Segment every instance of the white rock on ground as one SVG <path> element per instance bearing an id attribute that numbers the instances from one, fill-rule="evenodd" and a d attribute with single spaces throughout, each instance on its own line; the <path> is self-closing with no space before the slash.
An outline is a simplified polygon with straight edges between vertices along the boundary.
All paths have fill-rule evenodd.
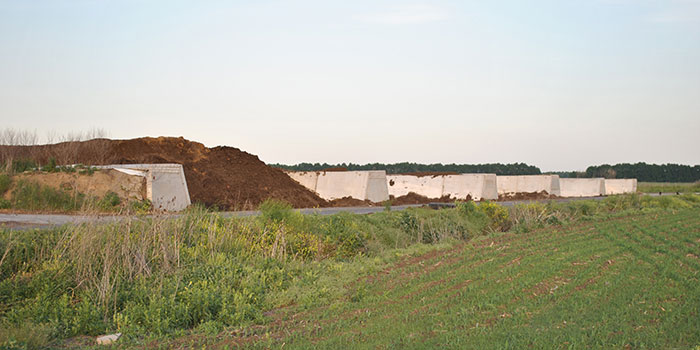
<path id="1" fill-rule="evenodd" d="M 110 345 L 117 341 L 121 336 L 123 334 L 119 333 L 115 333 L 115 334 L 106 335 L 102 336 L 96 338 L 97 344 L 102 345 Z"/>

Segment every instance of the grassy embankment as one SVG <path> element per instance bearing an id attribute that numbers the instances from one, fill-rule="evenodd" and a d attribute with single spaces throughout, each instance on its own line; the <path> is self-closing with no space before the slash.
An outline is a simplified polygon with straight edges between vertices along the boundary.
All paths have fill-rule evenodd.
<path id="1" fill-rule="evenodd" d="M 72 189 L 54 188 L 38 182 L 21 179 L 17 180 L 15 175 L 19 172 L 0 172 L 0 209 L 39 212 L 83 213 L 96 212 L 107 212 L 111 213 L 124 212 L 148 212 L 151 208 L 150 201 L 123 200 L 115 192 L 108 192 L 103 196 L 88 195 Z M 59 172 L 76 173 L 82 176 L 91 176 L 95 170 L 88 167 L 57 167 L 53 165 L 35 171 L 44 173 Z M 25 170 L 22 172 L 31 172 L 35 170 Z"/>
<path id="2" fill-rule="evenodd" d="M 700 193 L 700 181 L 690 183 L 668 183 L 646 182 L 640 182 L 638 185 L 638 191 L 644 193 L 660 193 L 658 192 L 667 193 Z"/>
<path id="3" fill-rule="evenodd" d="M 632 338 L 638 344 L 694 344 L 698 335 L 687 325 L 698 318 L 697 260 L 698 219 L 700 197 L 692 195 L 654 198 L 632 195 L 609 197 L 602 201 L 519 205 L 510 210 L 493 203 L 462 203 L 455 209 L 436 211 L 421 209 L 363 215 L 341 214 L 327 217 L 298 214 L 280 203 L 266 202 L 259 217 L 226 219 L 195 207 L 179 219 L 143 218 L 107 225 L 80 225 L 40 231 L 5 231 L 0 234 L 0 344 L 23 348 L 66 345 L 62 339 L 118 331 L 126 334 L 121 346 L 158 345 L 165 347 L 244 342 L 252 346 L 282 345 L 334 347 L 366 339 L 369 345 L 420 346 L 483 344 L 558 344 L 619 344 Z M 68 345 L 92 345 L 93 338 L 79 338 Z M 535 336 L 546 331 L 553 339 Z M 650 317 L 633 314 L 646 311 Z"/>

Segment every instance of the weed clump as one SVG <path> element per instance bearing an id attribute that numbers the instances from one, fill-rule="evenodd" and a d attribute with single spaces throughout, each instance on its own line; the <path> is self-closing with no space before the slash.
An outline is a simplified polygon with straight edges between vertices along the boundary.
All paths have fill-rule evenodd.
<path id="1" fill-rule="evenodd" d="M 9 175 L 0 173 L 0 196 L 4 195 L 8 190 L 9 189 L 12 182 L 12 180 Z"/>
<path id="2" fill-rule="evenodd" d="M 285 221 L 289 221 L 293 214 L 292 205 L 286 202 L 274 199 L 268 199 L 261 203 L 258 209 L 261 211 L 261 219 L 265 221 L 273 222 L 278 223 Z"/>

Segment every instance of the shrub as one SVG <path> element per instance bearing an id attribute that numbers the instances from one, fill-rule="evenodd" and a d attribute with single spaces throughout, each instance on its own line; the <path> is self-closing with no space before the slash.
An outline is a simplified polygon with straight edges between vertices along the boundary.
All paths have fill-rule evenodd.
<path id="1" fill-rule="evenodd" d="M 638 209 L 642 207 L 642 201 L 646 199 L 652 197 L 645 196 L 641 196 L 637 194 L 628 194 L 624 195 L 618 195 L 606 197 L 603 201 L 604 206 L 610 211 L 620 211 L 628 209 Z"/>
<path id="2" fill-rule="evenodd" d="M 145 199 L 143 200 L 132 200 L 128 202 L 126 207 L 128 212 L 134 214 L 146 214 L 152 212 L 153 208 L 151 200 Z"/>
<path id="3" fill-rule="evenodd" d="M 0 196 L 1 196 L 6 192 L 8 191 L 11 184 L 12 180 L 10 176 L 6 174 L 0 174 Z"/>
<path id="4" fill-rule="evenodd" d="M 471 222 L 473 223 L 483 231 L 489 226 L 490 219 L 483 210 L 480 210 L 478 206 L 472 201 L 465 202 L 457 202 L 456 209 L 459 214 L 467 218 Z"/>
<path id="5" fill-rule="evenodd" d="M 654 198 L 654 200 L 650 202 L 653 203 L 652 207 L 658 207 L 666 209 L 679 209 L 690 208 L 692 205 L 685 201 L 681 198 L 676 196 L 661 196 L 661 197 Z"/>
<path id="6" fill-rule="evenodd" d="M 363 232 L 360 228 L 357 220 L 353 220 L 352 215 L 345 213 L 341 213 L 330 216 L 322 226 L 323 233 L 336 245 L 336 256 L 343 258 L 351 257 L 363 252 L 366 242 L 369 237 L 367 233 Z"/>
<path id="7" fill-rule="evenodd" d="M 597 214 L 599 210 L 600 206 L 598 202 L 590 200 L 585 200 L 581 201 L 574 201 L 567 203 L 565 208 L 571 215 L 576 216 L 591 216 Z"/>
<path id="8" fill-rule="evenodd" d="M 35 169 L 38 167 L 36 163 L 32 160 L 30 159 L 17 159 L 19 160 L 14 160 L 12 163 L 12 171 L 16 173 L 19 173 Z"/>
<path id="9" fill-rule="evenodd" d="M 557 225 L 566 220 L 566 214 L 559 209 L 561 208 L 552 202 L 546 204 L 535 202 L 532 203 L 520 204 L 515 205 L 510 211 L 510 216 L 512 223 L 512 228 L 517 232 L 528 232 L 534 229 L 543 227 L 546 225 Z"/>
<path id="10" fill-rule="evenodd" d="M 299 232 L 301 233 L 294 233 L 290 234 L 287 240 L 290 254 L 300 259 L 307 260 L 313 259 L 318 257 L 320 252 L 322 251 L 323 245 L 322 241 L 315 235 L 311 233 Z"/>
<path id="11" fill-rule="evenodd" d="M 43 170 L 41 171 L 50 172 L 54 172 L 59 171 L 56 160 L 54 157 L 51 157 L 46 165 L 41 168 Z"/>
<path id="12" fill-rule="evenodd" d="M 411 234 L 417 232 L 419 228 L 418 223 L 416 216 L 413 212 L 408 210 L 404 210 L 399 213 L 398 218 L 398 224 L 401 230 L 407 233 Z"/>
<path id="13" fill-rule="evenodd" d="M 268 199 L 260 204 L 259 209 L 261 213 L 260 217 L 265 221 L 278 223 L 289 219 L 293 214 L 292 205 L 286 202 L 274 199 Z"/>
<path id="14" fill-rule="evenodd" d="M 114 207 L 118 207 L 121 202 L 121 200 L 119 197 L 115 192 L 109 191 L 104 196 L 100 201 L 99 206 L 104 209 L 109 210 L 114 209 Z"/>
<path id="15" fill-rule="evenodd" d="M 508 210 L 504 207 L 495 203 L 487 201 L 482 201 L 478 206 L 479 211 L 483 212 L 488 217 L 490 221 L 489 228 L 495 231 L 500 231 L 504 232 L 511 228 L 511 223 L 510 218 Z"/>

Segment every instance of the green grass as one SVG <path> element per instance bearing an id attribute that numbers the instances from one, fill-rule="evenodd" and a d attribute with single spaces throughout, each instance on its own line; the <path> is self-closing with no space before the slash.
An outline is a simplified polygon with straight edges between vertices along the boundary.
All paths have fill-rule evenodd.
<path id="1" fill-rule="evenodd" d="M 688 209 L 676 212 L 668 211 L 617 217 L 595 222 L 522 234 L 501 234 L 405 260 L 352 286 L 355 293 L 326 307 L 307 310 L 297 308 L 283 309 L 271 316 L 270 326 L 251 330 L 258 338 L 242 330 L 243 336 L 207 340 L 210 346 L 224 346 L 244 342 L 255 348 L 277 347 L 307 349 L 316 348 L 329 349 L 346 347 L 375 349 L 408 348 L 424 349 L 443 348 L 470 349 L 647 348 L 651 349 L 690 348 L 700 344 L 700 260 L 700 210 Z"/>
<path id="2" fill-rule="evenodd" d="M 12 180 L 10 176 L 6 174 L 0 173 L 0 196 L 4 195 L 9 189 L 12 182 Z"/>
<path id="3" fill-rule="evenodd" d="M 697 249 L 700 196 L 689 195 L 654 198 L 635 195 L 563 204 L 551 203 L 525 204 L 508 209 L 494 203 L 484 204 L 462 203 L 452 210 L 415 209 L 359 215 L 345 213 L 331 216 L 301 215 L 281 203 L 267 202 L 259 217 L 225 218 L 197 207 L 174 219 L 141 217 L 106 225 L 77 225 L 48 230 L 0 231 L 0 346 L 36 347 L 65 345 L 64 340 L 77 336 L 123 332 L 122 347 L 190 347 L 240 341 L 255 347 L 339 347 L 349 341 L 381 347 L 436 347 L 440 344 L 463 348 L 475 343 L 487 348 L 505 339 L 516 348 L 533 341 L 537 348 L 552 345 L 534 336 L 539 332 L 552 335 L 554 340 L 573 339 L 584 345 L 599 335 L 561 334 L 545 326 L 559 314 L 574 322 L 581 313 L 612 320 L 612 324 L 594 325 L 604 330 L 620 326 L 627 315 L 607 315 L 586 299 L 573 292 L 559 303 L 559 295 L 595 277 L 595 288 L 580 290 L 584 293 L 619 293 L 618 289 L 599 282 L 612 276 L 596 274 L 627 265 L 633 275 L 657 276 L 659 297 L 680 298 L 677 289 L 686 287 L 686 300 L 697 299 L 697 289 L 689 289 L 698 279 L 690 254 Z M 684 323 L 674 318 L 672 338 L 679 344 L 691 344 Z M 647 290 L 649 284 L 620 284 L 628 294 L 657 295 Z M 680 261 L 685 267 L 678 269 L 673 261 L 646 254 L 650 249 Z M 643 335 L 648 344 L 662 344 L 665 334 Z M 29 332 L 43 336 L 22 340 L 19 335 Z M 92 338 L 83 338 L 76 346 L 92 345 Z M 648 260 L 633 259 L 636 253 Z M 620 263 L 606 266 L 609 259 Z M 569 299 L 581 304 L 568 305 Z"/>
<path id="4" fill-rule="evenodd" d="M 123 202 L 115 192 L 109 192 L 101 197 L 86 195 L 80 192 L 53 188 L 36 182 L 25 180 L 18 180 L 13 183 L 12 177 L 5 174 L 0 174 L 0 209 L 10 209 L 30 211 L 69 212 L 117 212 L 121 211 L 136 212 L 150 211 L 150 201 L 133 201 Z M 3 195 L 11 188 L 10 199 L 4 199 Z"/>
<path id="5" fill-rule="evenodd" d="M 644 193 L 673 193 L 677 192 L 682 193 L 700 193 L 700 181 L 692 183 L 667 183 L 645 182 L 640 182 L 638 185 L 638 191 Z"/>

